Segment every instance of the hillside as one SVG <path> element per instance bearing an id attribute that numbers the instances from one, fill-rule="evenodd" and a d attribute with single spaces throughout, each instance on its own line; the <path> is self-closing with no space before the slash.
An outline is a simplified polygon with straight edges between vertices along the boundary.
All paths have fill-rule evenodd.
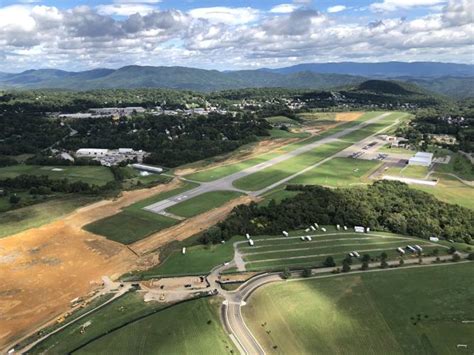
<path id="1" fill-rule="evenodd" d="M 200 91 L 204 92 L 246 88 L 279 87 L 291 89 L 332 89 L 357 85 L 369 79 L 390 79 L 399 74 L 405 74 L 395 80 L 415 84 L 429 91 L 459 99 L 474 96 L 473 76 L 466 76 L 473 66 L 441 63 L 375 63 L 372 71 L 366 63 L 329 63 L 327 64 L 304 64 L 292 67 L 272 70 L 264 69 L 256 70 L 222 71 L 182 67 L 125 66 L 119 69 L 97 69 L 79 72 L 72 72 L 51 69 L 29 70 L 21 73 L 13 74 L 0 72 L 0 89 L 37 89 L 41 88 L 83 90 L 121 88 L 125 89 L 138 88 L 159 88 Z M 461 76 L 433 76 L 439 68 L 439 73 L 457 73 Z M 416 76 L 408 76 L 416 70 L 420 69 Z M 334 71 L 334 73 L 324 72 L 315 72 L 315 70 Z M 347 73 L 361 73 L 354 76 Z M 360 70 L 352 70 L 353 66 Z"/>
<path id="2" fill-rule="evenodd" d="M 455 76 L 461 77 L 464 76 L 474 76 L 474 65 L 459 64 L 453 63 L 427 62 L 413 62 L 409 63 L 405 62 L 366 63 L 346 62 L 341 62 L 339 63 L 309 63 L 275 69 L 263 69 L 267 71 L 284 74 L 308 71 L 318 73 L 335 73 L 371 77 L 382 77 L 386 78 L 407 77 L 432 77 Z"/>

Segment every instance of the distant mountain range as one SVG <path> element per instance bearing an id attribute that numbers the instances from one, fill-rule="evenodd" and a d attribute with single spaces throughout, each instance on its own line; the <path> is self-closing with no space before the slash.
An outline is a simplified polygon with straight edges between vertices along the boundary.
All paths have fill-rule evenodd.
<path id="1" fill-rule="evenodd" d="M 267 87 L 276 87 L 318 89 L 326 89 L 358 84 L 370 78 L 394 79 L 409 82 L 435 92 L 460 98 L 474 96 L 474 65 L 423 62 L 407 63 L 398 62 L 376 63 L 347 63 L 303 64 L 285 68 L 231 71 L 225 72 L 184 67 L 127 66 L 119 69 L 100 69 L 78 72 L 72 72 L 50 69 L 30 70 L 20 73 L 0 73 L 0 88 L 12 88 L 25 89 L 48 88 L 80 90 L 107 88 L 158 88 L 185 89 L 201 91 L 214 91 L 228 89 Z"/>

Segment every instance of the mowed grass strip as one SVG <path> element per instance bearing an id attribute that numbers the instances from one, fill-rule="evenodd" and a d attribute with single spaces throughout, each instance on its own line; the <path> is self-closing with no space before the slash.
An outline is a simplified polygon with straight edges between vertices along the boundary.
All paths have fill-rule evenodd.
<path id="1" fill-rule="evenodd" d="M 355 126 L 363 122 L 383 114 L 383 112 L 367 112 L 360 117 L 355 121 L 343 123 L 337 126 L 312 137 L 282 147 L 278 149 L 278 153 L 273 151 L 261 155 L 255 158 L 249 159 L 236 163 L 210 169 L 205 170 L 185 176 L 190 179 L 201 182 L 207 182 L 219 179 L 232 174 L 267 161 L 282 154 L 292 151 L 307 144 L 320 140 L 344 129 Z"/>
<path id="2" fill-rule="evenodd" d="M 402 117 L 406 114 L 400 113 L 391 113 L 379 121 L 357 130 L 342 137 L 337 141 L 325 144 L 310 151 L 299 155 L 255 173 L 237 180 L 234 182 L 234 186 L 241 189 L 251 191 L 257 191 L 266 187 L 321 161 L 329 157 L 359 141 L 375 133 L 392 123 L 398 118 Z M 347 125 L 340 125 L 334 129 L 345 129 Z M 347 124 L 355 123 L 355 125 L 361 124 L 357 120 Z"/>
<path id="3" fill-rule="evenodd" d="M 306 152 L 260 171 L 239 179 L 232 184 L 239 189 L 251 191 L 257 191 L 315 164 L 344 149 L 352 144 L 340 141 L 336 141 L 334 142 L 325 144 L 312 150 L 313 151 Z"/>
<path id="4" fill-rule="evenodd" d="M 182 303 L 130 324 L 125 327 L 101 337 L 78 351 L 74 354 L 189 354 L 226 354 L 238 352 L 221 325 L 219 314 L 220 300 L 213 298 L 203 298 L 196 300 Z"/>
<path id="5" fill-rule="evenodd" d="M 277 271 L 282 270 L 286 267 L 294 268 L 313 267 L 322 267 L 324 262 L 328 256 L 332 256 L 334 258 L 337 267 L 341 267 L 344 259 L 348 256 L 348 252 L 354 250 L 352 249 L 344 252 L 327 254 L 319 253 L 315 255 L 292 259 L 286 258 L 271 260 L 260 260 L 246 263 L 246 271 Z M 393 248 L 387 249 L 383 247 L 366 248 L 365 251 L 358 250 L 362 256 L 365 254 L 369 254 L 373 260 L 375 262 L 379 261 L 381 253 L 385 252 L 387 254 L 388 260 L 399 260 L 400 254 Z M 423 246 L 423 256 L 432 256 L 433 249 L 437 249 L 440 255 L 446 255 L 448 250 L 441 247 L 429 246 Z M 418 259 L 417 254 L 405 254 L 404 259 Z M 353 265 L 357 265 L 361 264 L 360 259 L 352 258 Z"/>
<path id="6" fill-rule="evenodd" d="M 395 250 L 399 247 L 405 247 L 408 242 L 398 241 L 371 241 L 363 243 L 359 241 L 352 242 L 348 240 L 346 243 L 321 246 L 310 246 L 306 248 L 290 248 L 290 250 L 284 251 L 279 250 L 271 252 L 248 254 L 244 255 L 244 260 L 249 261 L 270 260 L 275 259 L 296 258 L 300 258 L 322 254 L 329 255 L 341 253 L 348 253 L 352 251 L 357 251 L 361 253 L 371 249 Z M 419 246 L 426 246 L 430 244 L 421 242 L 417 242 Z"/>
<path id="7" fill-rule="evenodd" d="M 179 222 L 178 220 L 143 210 L 134 212 L 125 210 L 119 213 L 84 226 L 84 229 L 95 234 L 104 236 L 111 240 L 125 244 L 130 244 L 136 241 L 143 239 L 151 234 L 170 227 Z"/>
<path id="8" fill-rule="evenodd" d="M 114 176 L 109 168 L 101 166 L 48 166 L 26 165 L 17 165 L 0 168 L 0 179 L 13 178 L 23 174 L 41 176 L 47 176 L 52 179 L 62 179 L 66 178 L 73 182 L 79 181 L 93 185 L 101 186 L 107 184 L 106 183 L 114 180 Z"/>
<path id="9" fill-rule="evenodd" d="M 471 305 L 474 294 L 472 283 L 468 282 L 474 271 L 474 263 L 463 263 L 421 268 L 401 269 L 353 275 L 346 275 L 310 280 L 271 284 L 257 290 L 242 309 L 245 322 L 268 354 L 276 347 L 281 354 L 334 354 L 399 354 L 403 353 L 418 354 L 458 354 L 463 351 L 457 348 L 457 344 L 466 344 L 470 350 L 474 348 L 473 325 L 462 320 L 474 320 L 474 309 Z"/>
<path id="10" fill-rule="evenodd" d="M 185 201 L 179 203 L 167 209 L 166 211 L 175 215 L 188 218 L 205 212 L 222 205 L 229 201 L 242 196 L 242 193 L 234 191 L 211 191 L 213 192 L 208 192 Z"/>
<path id="11" fill-rule="evenodd" d="M 382 164 L 382 162 L 370 160 L 355 159 L 347 158 L 334 158 L 321 165 L 291 180 L 288 182 L 293 184 L 314 185 L 321 185 L 333 187 L 344 187 L 356 184 L 365 183 L 365 178 L 369 173 L 373 171 Z"/>

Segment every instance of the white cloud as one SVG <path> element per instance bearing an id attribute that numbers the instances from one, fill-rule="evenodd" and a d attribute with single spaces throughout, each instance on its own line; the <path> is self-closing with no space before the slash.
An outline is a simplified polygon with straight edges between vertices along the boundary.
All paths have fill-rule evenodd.
<path id="1" fill-rule="evenodd" d="M 294 11 L 294 10 L 298 8 L 298 6 L 294 4 L 281 4 L 277 5 L 272 8 L 271 7 L 270 13 L 278 13 L 282 14 L 283 13 L 290 13 Z"/>
<path id="2" fill-rule="evenodd" d="M 237 25 L 244 24 L 255 21 L 259 15 L 259 11 L 255 9 L 248 7 L 235 8 L 225 7 L 210 7 L 206 8 L 198 8 L 190 10 L 189 13 L 192 17 L 206 20 L 212 23 L 222 23 L 232 25 Z"/>
<path id="3" fill-rule="evenodd" d="M 343 5 L 336 5 L 328 8 L 327 11 L 329 13 L 335 13 L 343 11 L 347 9 L 347 7 Z"/>
<path id="4" fill-rule="evenodd" d="M 127 16 L 132 15 L 137 13 L 143 15 L 148 14 L 154 11 L 155 9 L 154 7 L 146 4 L 132 3 L 124 3 L 122 4 L 114 4 L 98 5 L 97 8 L 98 13 L 102 15 L 106 15 Z"/>
<path id="5" fill-rule="evenodd" d="M 385 0 L 381 2 L 374 3 L 370 5 L 370 9 L 375 12 L 387 12 L 401 10 L 401 9 L 405 10 L 410 9 L 416 7 L 426 6 L 427 7 L 441 4 L 446 3 L 446 0 Z"/>
<path id="6" fill-rule="evenodd" d="M 0 8 L 0 30 L 6 31 L 7 30 L 17 30 L 30 31 L 34 29 L 36 24 L 35 20 L 30 16 L 31 10 L 31 6 L 19 5 L 14 5 Z"/>

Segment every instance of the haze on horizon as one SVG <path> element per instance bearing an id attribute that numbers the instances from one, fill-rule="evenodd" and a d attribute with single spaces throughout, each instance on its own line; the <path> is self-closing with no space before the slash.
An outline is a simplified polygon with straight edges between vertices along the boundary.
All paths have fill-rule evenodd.
<path id="1" fill-rule="evenodd" d="M 441 61 L 473 64 L 474 60 L 473 22 L 474 2 L 469 0 L 295 0 L 291 2 L 270 0 L 257 2 L 246 0 L 227 1 L 201 0 L 179 2 L 167 0 L 2 0 L 0 4 L 0 71 L 17 72 L 29 69 L 52 68 L 76 71 L 103 67 L 118 68 L 126 65 L 183 66 L 223 70 L 280 67 L 302 63 L 351 61 L 362 62 L 403 61 Z"/>

